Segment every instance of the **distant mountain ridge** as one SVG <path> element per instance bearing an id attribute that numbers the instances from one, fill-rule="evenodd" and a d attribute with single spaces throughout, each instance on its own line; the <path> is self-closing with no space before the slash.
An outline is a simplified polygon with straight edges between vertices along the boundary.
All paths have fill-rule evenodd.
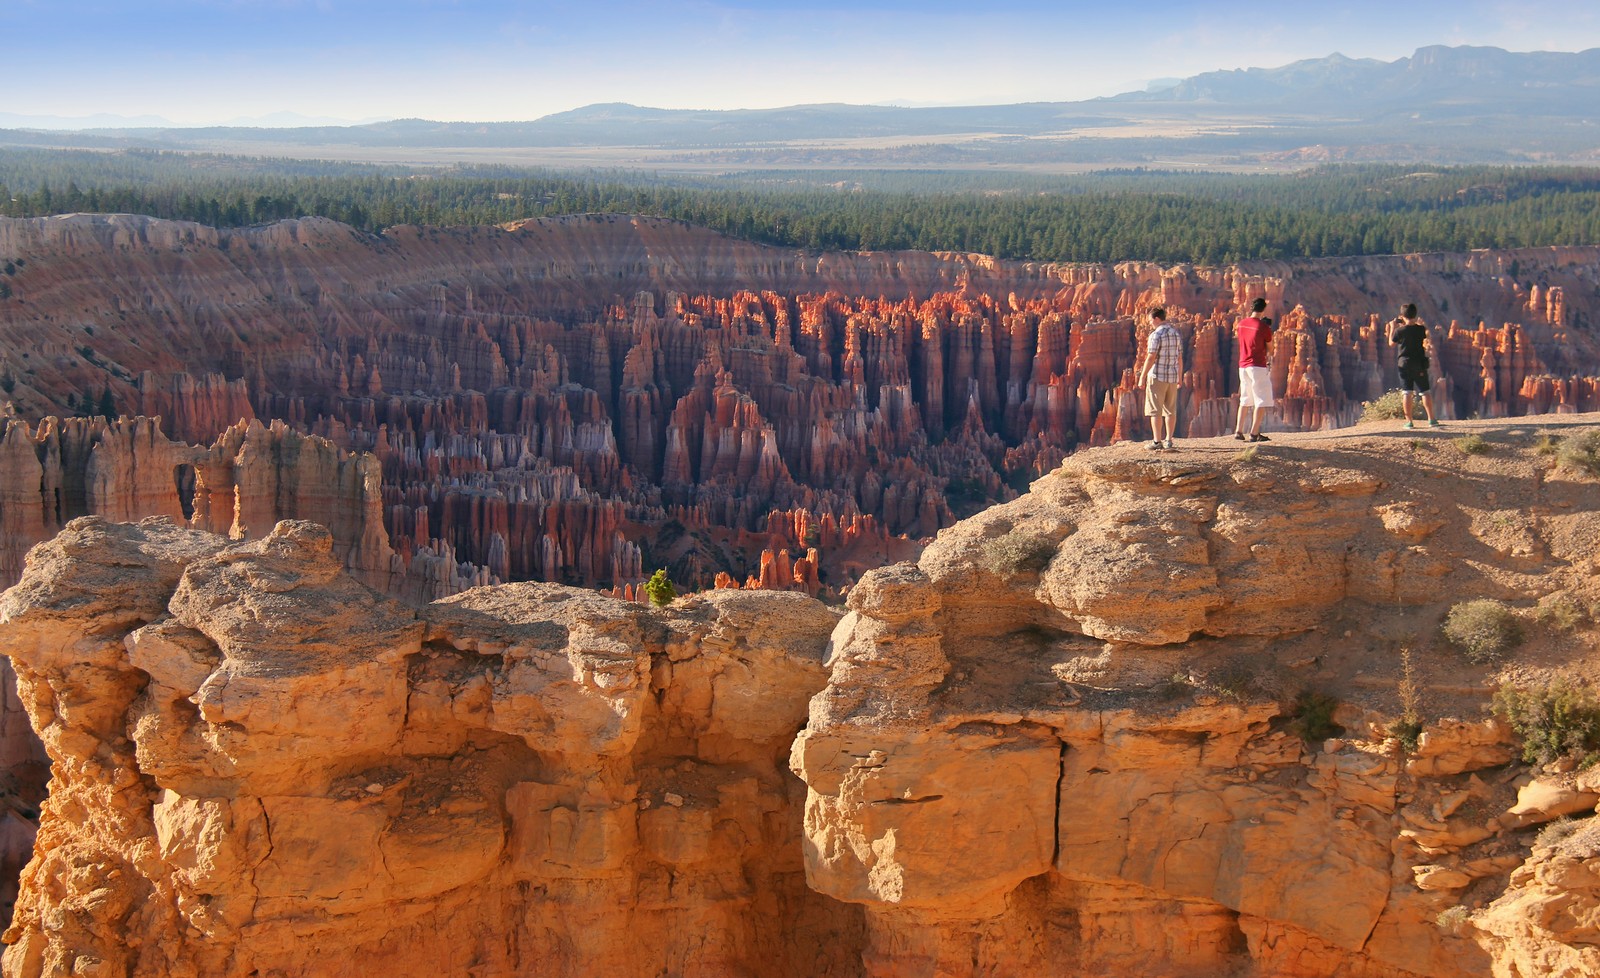
<path id="1" fill-rule="evenodd" d="M 572 165 L 574 148 L 603 165 L 695 165 L 840 168 L 1094 165 L 1170 165 L 1173 160 L 1232 165 L 1349 159 L 1433 162 L 1600 162 L 1600 50 L 1516 53 L 1497 48 L 1431 46 L 1391 62 L 1332 55 L 1276 67 L 1207 72 L 1165 87 L 1085 101 L 976 106 L 909 107 L 831 103 L 763 109 L 683 110 L 604 102 L 519 122 L 448 122 L 408 118 L 351 126 L 107 128 L 66 133 L 0 129 L 0 145 L 157 149 L 403 159 L 409 149 L 448 160 L 454 152 L 523 150 L 518 160 Z"/>
<path id="2" fill-rule="evenodd" d="M 1325 58 L 1305 60 L 1276 68 L 1254 68 L 1207 72 L 1161 90 L 1124 93 L 1102 101 L 1130 103 L 1209 103 L 1282 107 L 1291 104 L 1322 108 L 1334 103 L 1346 108 L 1387 107 L 1397 104 L 1491 108 L 1536 104 L 1548 111 L 1592 114 L 1600 103 L 1600 47 L 1575 53 L 1553 52 L 1512 53 L 1498 48 L 1430 46 L 1393 62 L 1349 58 L 1336 53 Z"/>

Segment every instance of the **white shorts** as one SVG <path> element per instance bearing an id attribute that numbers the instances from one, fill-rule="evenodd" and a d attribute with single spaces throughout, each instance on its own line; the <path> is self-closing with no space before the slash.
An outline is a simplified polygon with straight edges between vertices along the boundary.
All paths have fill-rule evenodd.
<path id="1" fill-rule="evenodd" d="M 1269 367 L 1239 367 L 1240 386 L 1240 407 L 1271 407 L 1275 404 Z"/>

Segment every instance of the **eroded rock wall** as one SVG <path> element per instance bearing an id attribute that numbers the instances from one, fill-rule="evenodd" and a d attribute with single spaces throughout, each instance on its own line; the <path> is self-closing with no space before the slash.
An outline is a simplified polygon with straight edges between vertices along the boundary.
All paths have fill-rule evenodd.
<path id="1" fill-rule="evenodd" d="M 853 975 L 863 934 L 861 910 L 816 895 L 805 886 L 798 820 L 803 789 L 783 768 L 788 746 L 825 674 L 820 656 L 837 616 L 806 596 L 719 591 L 659 611 L 559 586 L 528 584 L 473 590 L 413 612 L 344 575 L 325 529 L 286 521 L 261 540 L 240 545 L 160 519 L 121 525 L 81 518 L 32 554 L 24 580 L 0 601 L 0 638 L 18 673 L 21 697 L 55 764 L 49 801 L 4 960 L 5 974 L 171 976 L 323 975 L 352 968 L 396 976 L 658 974 Z"/>
<path id="2" fill-rule="evenodd" d="M 1470 666 L 1433 639 L 1444 608 L 1465 597 L 1488 596 L 1526 604 L 1555 594 L 1600 599 L 1600 496 L 1589 477 L 1542 462 L 1527 429 L 1493 443 L 1502 460 L 1476 468 L 1448 442 L 1310 439 L 1232 460 L 1225 449 L 1166 458 L 1133 447 L 1077 454 L 1023 497 L 945 531 L 918 561 L 871 572 L 851 591 L 848 614 L 835 633 L 829 687 L 816 697 L 790 762 L 807 783 L 807 871 L 814 888 L 869 910 L 863 974 L 887 978 L 1016 974 L 1356 976 L 1591 975 L 1599 851 L 1591 825 L 1524 865 L 1534 826 L 1562 815 L 1590 819 L 1600 778 L 1551 772 L 1536 782 L 1515 763 L 1509 731 L 1485 715 L 1496 669 Z M 1432 701 L 1421 741 L 1408 753 L 1393 736 L 1407 646 Z M 1545 669 L 1591 669 L 1597 635 L 1558 637 L 1537 657 Z M 1345 730 L 1308 737 L 1304 717 L 1321 698 Z"/>
<path id="3" fill-rule="evenodd" d="M 1275 384 L 1283 402 L 1273 428 L 1313 429 L 1350 424 L 1362 403 L 1397 383 L 1380 324 L 1404 301 L 1416 301 L 1433 330 L 1442 414 L 1452 418 L 1598 409 L 1600 250 L 1577 248 L 1252 264 L 1217 268 L 1000 262 L 979 255 L 910 253 L 814 254 L 747 244 L 676 223 L 609 215 L 533 221 L 507 228 L 395 228 L 374 237 L 316 218 L 230 232 L 121 214 L 0 221 L 0 257 L 20 263 L 0 308 L 0 378 L 22 419 L 104 411 L 160 417 L 164 435 L 184 444 L 208 445 L 241 419 L 275 420 L 379 458 L 387 545 L 404 561 L 445 556 L 495 578 L 625 587 L 664 565 L 682 585 L 750 582 L 837 593 L 868 568 L 915 555 L 915 541 L 1014 493 L 1078 446 L 1141 437 L 1146 431 L 1134 385 L 1148 308 L 1164 304 L 1192 347 L 1180 405 L 1179 436 L 1226 432 L 1234 412 L 1233 312 L 1259 294 L 1269 298 L 1282 328 L 1274 347 Z M 131 516 L 176 510 L 172 499 Z"/>

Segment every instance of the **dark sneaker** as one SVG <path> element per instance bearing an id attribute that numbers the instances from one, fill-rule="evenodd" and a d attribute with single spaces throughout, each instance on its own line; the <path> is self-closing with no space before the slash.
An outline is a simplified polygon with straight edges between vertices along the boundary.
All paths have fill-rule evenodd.
<path id="1" fill-rule="evenodd" d="M 1266 442 L 1271 440 L 1266 434 L 1253 434 L 1247 439 L 1251 442 Z"/>
<path id="2" fill-rule="evenodd" d="M 1247 440 L 1246 436 L 1241 430 L 1240 432 L 1236 432 L 1234 436 L 1235 440 L 1240 440 L 1242 441 Z"/>
<path id="3" fill-rule="evenodd" d="M 1175 445 L 1172 439 L 1168 438 L 1165 443 L 1165 449 L 1170 451 L 1171 450 L 1175 450 Z"/>
<path id="4" fill-rule="evenodd" d="M 1164 448 L 1163 442 L 1157 440 L 1150 443 L 1149 448 L 1156 451 L 1163 450 Z"/>

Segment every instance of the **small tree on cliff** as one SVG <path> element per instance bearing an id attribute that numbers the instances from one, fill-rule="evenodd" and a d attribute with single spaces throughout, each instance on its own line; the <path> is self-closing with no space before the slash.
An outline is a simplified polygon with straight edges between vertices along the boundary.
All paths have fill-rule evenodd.
<path id="1" fill-rule="evenodd" d="M 646 583 L 644 587 L 652 605 L 663 608 L 676 598 L 677 593 L 665 569 L 658 569 Z"/>

